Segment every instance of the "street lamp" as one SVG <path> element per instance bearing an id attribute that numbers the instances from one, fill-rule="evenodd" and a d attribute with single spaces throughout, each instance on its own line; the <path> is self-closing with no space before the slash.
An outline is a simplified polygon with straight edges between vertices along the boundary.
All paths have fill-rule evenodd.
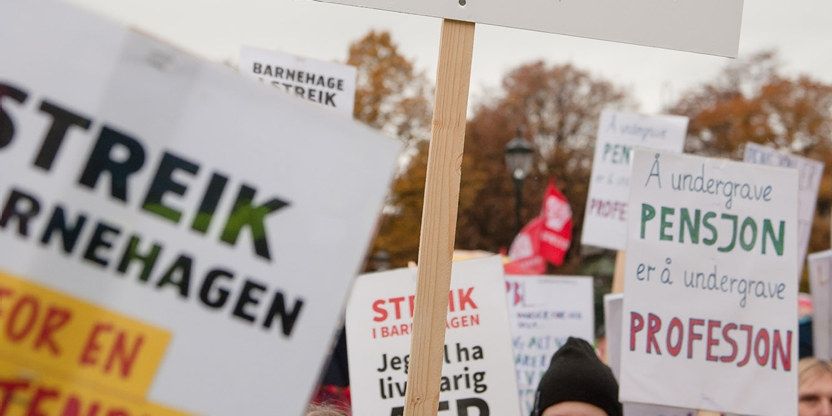
<path id="1" fill-rule="evenodd" d="M 515 228 L 518 233 L 521 228 L 521 222 L 520 213 L 522 205 L 522 186 L 525 179 L 532 170 L 534 157 L 534 149 L 531 143 L 525 139 L 518 132 L 518 136 L 510 141 L 505 148 L 505 159 L 508 170 L 514 182 L 515 188 Z"/>

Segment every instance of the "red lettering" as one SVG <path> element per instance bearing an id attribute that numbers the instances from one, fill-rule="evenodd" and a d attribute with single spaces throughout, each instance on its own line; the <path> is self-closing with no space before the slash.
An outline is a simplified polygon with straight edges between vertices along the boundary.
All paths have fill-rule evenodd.
<path id="1" fill-rule="evenodd" d="M 54 339 L 54 334 L 68 323 L 71 317 L 71 312 L 67 309 L 61 309 L 49 306 L 44 322 L 34 344 L 34 349 L 36 351 L 45 346 L 52 354 L 56 356 L 60 355 L 60 351 L 58 343 Z"/>
<path id="2" fill-rule="evenodd" d="M 763 327 L 757 334 L 754 344 L 754 354 L 757 362 L 760 366 L 764 367 L 768 364 L 770 349 L 770 337 L 768 331 Z M 764 349 L 762 355 L 760 352 L 760 345 L 762 344 Z"/>
<path id="3" fill-rule="evenodd" d="M 630 329 L 630 351 L 635 351 L 636 347 L 636 334 L 644 329 L 644 320 L 642 316 L 636 312 L 631 312 Z"/>
<path id="4" fill-rule="evenodd" d="M 126 334 L 123 332 L 119 332 L 116 339 L 109 356 L 105 365 L 105 373 L 109 373 L 118 361 L 120 365 L 119 368 L 119 375 L 123 378 L 127 378 L 130 374 L 132 368 L 137 358 L 144 340 L 144 335 L 139 335 L 134 342 L 128 353 L 127 351 L 126 340 Z"/>
<path id="5" fill-rule="evenodd" d="M 720 362 L 727 363 L 732 362 L 736 359 L 738 352 L 737 344 L 735 340 L 731 337 L 730 332 L 737 329 L 737 325 L 733 323 L 729 323 L 723 327 L 723 337 L 730 346 L 731 353 L 720 358 Z"/>
<path id="6" fill-rule="evenodd" d="M 403 297 L 398 297 L 394 298 L 391 298 L 387 301 L 393 304 L 395 308 L 395 319 L 400 319 L 402 318 L 401 309 L 401 303 L 406 299 Z"/>
<path id="7" fill-rule="evenodd" d="M 695 327 L 704 325 L 704 320 L 695 318 L 691 318 L 689 321 L 688 335 L 687 350 L 687 358 L 690 359 L 693 357 L 693 342 L 696 340 L 700 340 L 703 338 L 702 334 L 695 332 Z"/>
<path id="8" fill-rule="evenodd" d="M 466 290 L 462 289 L 458 289 L 459 305 L 460 310 L 465 311 L 467 306 L 473 309 L 477 309 L 478 307 L 474 301 L 472 297 L 472 293 L 475 288 L 471 287 Z"/>
<path id="9" fill-rule="evenodd" d="M 740 330 L 747 332 L 746 353 L 745 357 L 737 365 L 738 367 L 742 367 L 746 365 L 750 361 L 753 337 L 752 338 L 753 332 L 753 326 L 744 324 L 745 325 L 740 325 Z"/>
<path id="10" fill-rule="evenodd" d="M 647 354 L 651 353 L 654 346 L 657 354 L 661 356 L 661 352 L 659 348 L 659 345 L 656 339 L 656 335 L 660 330 L 662 325 L 660 317 L 652 313 L 648 314 L 647 348 Z"/>
<path id="11" fill-rule="evenodd" d="M 382 298 L 377 300 L 372 303 L 372 309 L 377 314 L 373 317 L 373 321 L 377 322 L 381 322 L 387 319 L 388 315 L 386 310 L 383 306 L 385 302 Z"/>
<path id="12" fill-rule="evenodd" d="M 109 324 L 96 323 L 88 338 L 82 351 L 81 356 L 79 361 L 81 365 L 85 365 L 89 366 L 97 364 L 98 360 L 97 353 L 101 348 L 101 344 L 98 343 L 100 334 L 110 332 L 113 330 L 113 326 Z"/>
<path id="13" fill-rule="evenodd" d="M 53 389 L 47 389 L 43 387 L 39 387 L 35 392 L 29 403 L 27 410 L 26 416 L 48 416 L 40 408 L 40 402 L 52 399 L 56 399 L 59 395 L 58 391 Z"/>
<path id="14" fill-rule="evenodd" d="M 6 336 L 13 342 L 20 342 L 29 334 L 33 327 L 39 310 L 39 303 L 32 295 L 25 295 L 20 298 L 11 309 L 8 320 L 6 323 Z M 15 328 L 21 315 L 28 305 L 28 315 L 27 319 L 23 321 L 23 326 L 20 328 Z"/>
<path id="15" fill-rule="evenodd" d="M 682 348 L 683 341 L 684 335 L 684 330 L 682 321 L 678 318 L 673 318 L 669 325 L 667 334 L 666 338 L 668 351 L 670 355 L 674 357 L 678 356 Z M 674 331 L 675 328 L 677 335 L 677 339 L 676 343 L 673 343 L 672 339 Z"/>
<path id="16" fill-rule="evenodd" d="M 0 380 L 0 390 L 3 394 L 2 400 L 0 402 L 0 416 L 6 416 L 8 406 L 17 390 L 26 390 L 29 386 L 29 382 L 22 380 Z"/>
<path id="17" fill-rule="evenodd" d="M 706 360 L 716 362 L 718 361 L 718 357 L 712 354 L 712 348 L 719 345 L 719 339 L 713 336 L 713 329 L 719 329 L 721 325 L 721 321 L 715 320 L 709 320 L 707 326 L 706 354 Z"/>
<path id="18" fill-rule="evenodd" d="M 772 369 L 777 369 L 778 356 L 783 364 L 783 369 L 788 372 L 791 368 L 792 335 L 792 331 L 786 331 L 786 336 L 785 349 L 783 346 L 784 344 L 781 335 L 780 330 L 774 330 L 773 343 L 773 350 Z"/>

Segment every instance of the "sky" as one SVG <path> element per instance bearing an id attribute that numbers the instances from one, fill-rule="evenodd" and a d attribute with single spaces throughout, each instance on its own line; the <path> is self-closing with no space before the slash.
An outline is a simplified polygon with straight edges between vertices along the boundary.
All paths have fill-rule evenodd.
<path id="1" fill-rule="evenodd" d="M 345 61 L 349 44 L 372 29 L 390 31 L 402 54 L 413 60 L 418 68 L 431 78 L 435 78 L 441 19 L 323 3 L 311 0 L 68 0 L 74 3 L 159 37 L 210 60 L 238 63 L 240 47 L 244 45 L 276 50 L 329 61 Z M 553 64 L 571 63 L 628 89 L 645 113 L 654 113 L 673 101 L 684 91 L 713 78 L 731 59 L 705 55 L 477 24 L 471 84 L 471 101 L 476 102 L 498 87 L 503 74 L 520 64 L 540 59 Z M 786 74 L 803 73 L 832 83 L 832 0 L 745 0 L 739 50 L 742 57 L 766 49 L 777 49 Z"/>

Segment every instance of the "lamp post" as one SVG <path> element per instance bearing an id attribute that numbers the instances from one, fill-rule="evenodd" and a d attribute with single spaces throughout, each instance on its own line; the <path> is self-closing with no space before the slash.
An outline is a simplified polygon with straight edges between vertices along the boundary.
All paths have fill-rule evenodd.
<path id="1" fill-rule="evenodd" d="M 518 233 L 521 229 L 521 217 L 520 213 L 522 206 L 522 187 L 525 179 L 531 171 L 533 167 L 534 151 L 532 144 L 518 133 L 518 136 L 510 141 L 505 148 L 505 159 L 508 170 L 513 180 L 515 188 L 515 228 Z"/>

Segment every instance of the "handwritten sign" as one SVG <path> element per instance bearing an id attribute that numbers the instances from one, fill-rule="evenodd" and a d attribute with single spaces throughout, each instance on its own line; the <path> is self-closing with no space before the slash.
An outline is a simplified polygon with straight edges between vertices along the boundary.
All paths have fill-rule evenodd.
<path id="1" fill-rule="evenodd" d="M 356 68 L 348 65 L 305 58 L 281 52 L 249 47 L 242 47 L 240 58 L 240 70 L 244 74 L 273 86 L 286 93 L 307 101 L 315 103 L 351 118 L 353 114 L 356 86 Z"/>
<path id="2" fill-rule="evenodd" d="M 591 342 L 594 338 L 593 281 L 591 277 L 545 276 L 506 276 L 507 300 L 509 308 L 509 318 L 521 406 L 521 415 L 528 415 L 533 410 L 536 390 L 540 379 L 548 368 L 553 355 L 566 341 L 571 335 Z"/>
<path id="3" fill-rule="evenodd" d="M 687 117 L 675 116 L 652 116 L 611 111 L 602 112 L 599 124 L 582 233 L 582 244 L 617 250 L 625 250 L 627 236 L 629 183 L 632 155 L 636 147 L 642 147 L 681 153 L 683 149 L 688 121 Z"/>
<path id="4" fill-rule="evenodd" d="M 813 310 L 813 316 L 812 325 L 814 354 L 817 358 L 828 360 L 832 359 L 832 251 L 809 254 L 809 268 L 810 282 Z"/>
<path id="5" fill-rule="evenodd" d="M 497 256 L 454 263 L 448 302 L 447 330 L 444 349 L 439 408 L 440 414 L 457 416 L 492 415 L 520 415 L 510 338 L 501 260 Z M 410 360 L 408 352 L 410 347 L 417 275 L 416 269 L 400 269 L 392 271 L 360 276 L 355 283 L 347 309 L 346 325 L 353 411 L 357 415 L 399 416 L 403 414 L 406 383 Z"/>
<path id="6" fill-rule="evenodd" d="M 798 208 L 798 242 L 799 246 L 798 255 L 799 266 L 796 278 L 800 280 L 802 276 L 803 264 L 807 254 L 809 239 L 811 235 L 812 225 L 815 214 L 817 197 L 823 173 L 824 166 L 821 162 L 797 156 L 754 143 L 747 143 L 744 152 L 744 162 L 797 169 L 799 177 Z"/>
<path id="7" fill-rule="evenodd" d="M 325 111 L 249 82 L 221 65 L 205 62 L 168 45 L 58 2 L 11 0 L 0 3 L 0 253 L 0 377 L 18 387 L 2 391 L 0 401 L 16 403 L 21 414 L 166 415 L 170 414 L 255 415 L 301 415 L 316 384 L 353 277 L 360 264 L 396 164 L 400 145 L 348 119 L 326 116 Z"/>
<path id="8" fill-rule="evenodd" d="M 797 170 L 787 169 L 638 149 L 634 154 L 629 205 L 633 213 L 629 226 L 621 354 L 621 401 L 756 415 L 796 415 L 797 377 L 797 283 L 794 277 L 797 267 Z"/>
<path id="9" fill-rule="evenodd" d="M 608 294 L 604 296 L 605 330 L 607 343 L 608 363 L 617 380 L 620 380 L 620 367 L 622 315 L 624 294 Z M 697 416 L 697 410 L 628 402 L 623 402 L 623 410 L 625 416 Z"/>
<path id="10" fill-rule="evenodd" d="M 629 0 L 625 2 L 612 0 L 555 1 L 545 0 L 524 0 L 512 3 L 512 7 L 506 7 L 503 0 L 402 0 L 392 2 L 388 0 L 319 0 L 326 2 L 479 23 L 649 46 L 732 57 L 737 55 L 743 4 L 743 0 L 676 0 L 671 2 L 655 0 Z"/>

